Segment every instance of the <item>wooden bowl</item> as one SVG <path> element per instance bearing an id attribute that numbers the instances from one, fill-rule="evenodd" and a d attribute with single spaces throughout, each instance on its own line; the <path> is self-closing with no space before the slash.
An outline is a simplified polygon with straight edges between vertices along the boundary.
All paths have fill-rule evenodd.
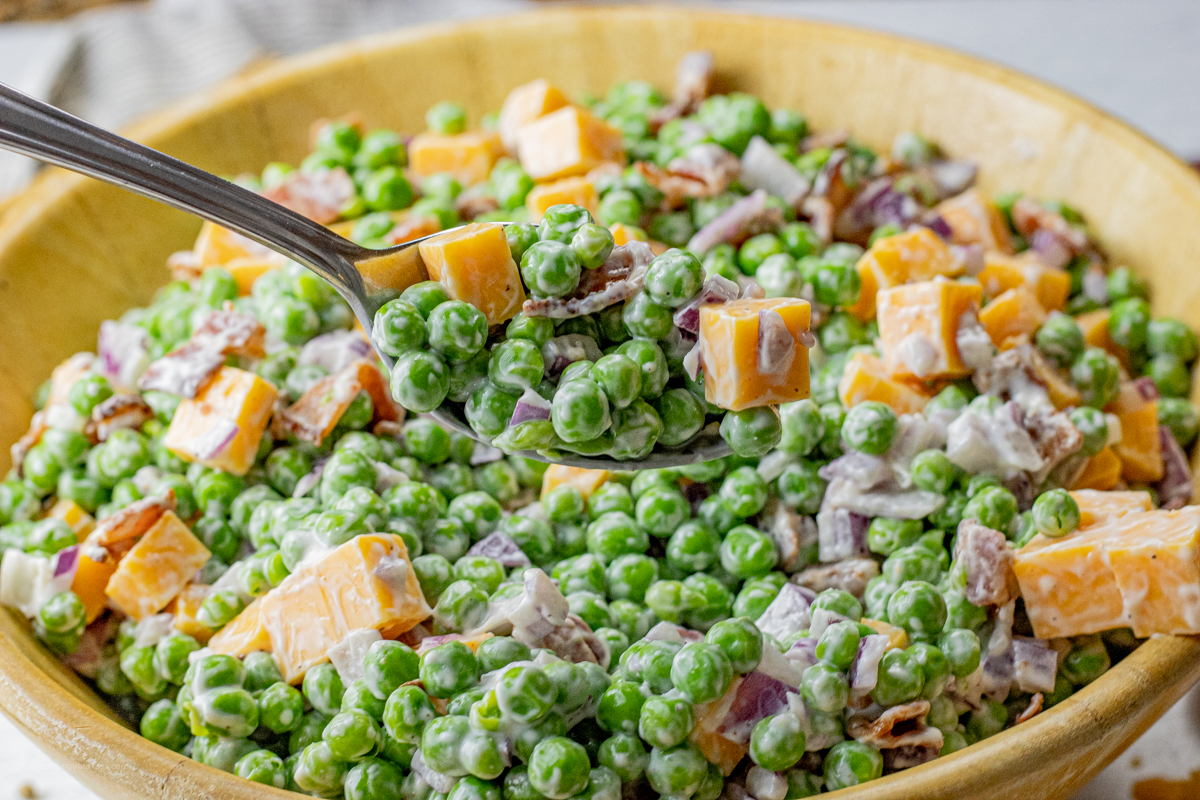
<path id="1" fill-rule="evenodd" d="M 277 64 L 178 107 L 133 131 L 136 138 L 217 173 L 232 174 L 279 159 L 295 162 L 305 153 L 312 120 L 357 112 L 366 124 L 418 131 L 424 110 L 443 98 L 463 102 L 474 119 L 498 107 L 510 87 L 547 76 L 569 93 L 602 92 L 614 81 L 641 77 L 669 87 L 676 59 L 689 48 L 715 51 L 718 91 L 738 88 L 760 94 L 769 104 L 801 108 L 817 128 L 846 127 L 867 144 L 886 149 L 897 131 L 920 129 L 955 155 L 979 159 L 984 190 L 1024 189 L 1036 195 L 1063 198 L 1083 211 L 1115 260 L 1138 269 L 1155 289 L 1155 310 L 1200 324 L 1200 178 L 1146 137 L 1077 99 L 1009 70 L 942 49 L 868 32 L 807 22 L 657 8 L 558 10 L 466 24 L 412 29 L 347 44 Z M 167 278 L 163 260 L 170 252 L 190 246 L 199 226 L 197 220 L 113 188 L 65 173 L 50 173 L 7 212 L 0 235 L 0 471 L 7 468 L 7 446 L 23 432 L 31 413 L 30 396 L 56 363 L 73 352 L 94 348 L 98 323 L 146 301 Z M 1200 678 L 1200 641 L 1169 636 L 1149 641 L 1093 685 L 1027 723 L 944 759 L 836 795 L 879 800 L 1066 798 L 1112 760 Z M 155 746 L 121 725 L 97 695 L 34 640 L 25 622 L 6 610 L 0 614 L 0 708 L 46 751 L 95 792 L 106 798 L 221 798 L 247 800 L 290 796 L 236 778 Z"/>

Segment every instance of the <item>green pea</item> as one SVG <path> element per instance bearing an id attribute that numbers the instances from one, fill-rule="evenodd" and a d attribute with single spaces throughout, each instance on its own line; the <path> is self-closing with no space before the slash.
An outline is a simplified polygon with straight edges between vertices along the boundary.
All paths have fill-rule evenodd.
<path id="1" fill-rule="evenodd" d="M 590 760 L 582 745 L 561 736 L 547 739 L 538 743 L 529 759 L 528 774 L 531 785 L 544 796 L 553 800 L 563 800 L 583 790 L 587 785 L 590 775 Z"/>
<path id="2" fill-rule="evenodd" d="M 378 758 L 368 758 L 356 764 L 347 771 L 344 782 L 344 793 L 347 800 L 386 800 L 400 796 L 400 791 L 404 773 L 398 766 L 386 760 Z"/>
<path id="3" fill-rule="evenodd" d="M 331 664 L 322 664 L 314 667 L 305 674 L 302 687 L 305 698 L 314 708 L 331 717 L 337 714 L 340 710 L 342 697 L 344 689 L 341 679 L 336 670 Z"/>
<path id="4" fill-rule="evenodd" d="M 708 775 L 708 763 L 696 745 L 689 741 L 669 749 L 653 748 L 646 769 L 646 775 L 653 790 L 661 795 L 687 797 L 695 795 Z"/>
<path id="5" fill-rule="evenodd" d="M 158 673 L 169 683 L 175 685 L 182 685 L 189 665 L 188 656 L 201 648 L 199 644 L 192 636 L 180 633 L 173 633 L 160 640 L 155 647 L 154 665 Z M 39 618 L 44 614 L 45 605 L 43 611 L 39 611 Z"/>
<path id="6" fill-rule="evenodd" d="M 641 741 L 637 736 L 626 733 L 618 732 L 604 741 L 599 748 L 598 760 L 601 765 L 613 771 L 622 782 L 630 782 L 636 780 L 645 770 L 649 763 L 650 757 Z"/>
<path id="7" fill-rule="evenodd" d="M 1161 395 L 1167 397 L 1185 397 L 1189 395 L 1191 390 L 1191 374 L 1184 362 L 1174 355 L 1158 355 L 1151 358 L 1146 364 L 1143 371 L 1145 375 L 1151 378 Z"/>
<path id="8" fill-rule="evenodd" d="M 505 341 L 496 347 L 489 362 L 488 373 L 490 380 L 499 388 L 514 393 L 518 393 L 535 386 L 542 380 L 544 371 L 544 361 L 540 348 L 531 341 L 519 338 Z"/>
<path id="9" fill-rule="evenodd" d="M 391 356 L 397 357 L 409 351 L 420 350 L 428 339 L 424 315 L 412 304 L 397 298 L 385 304 L 375 314 L 372 333 L 374 340 L 381 350 Z"/>
<path id="10" fill-rule="evenodd" d="M 1103 641 L 1099 636 L 1092 635 L 1076 639 L 1071 650 L 1063 660 L 1061 667 L 1062 674 L 1076 686 L 1084 686 L 1094 681 L 1106 672 L 1111 665 L 1111 660 Z"/>
<path id="11" fill-rule="evenodd" d="M 569 244 L 577 231 L 586 224 L 592 222 L 590 213 L 581 206 L 569 204 L 559 204 L 548 207 L 538 227 L 539 237 L 544 242 L 556 242 L 564 244 Z"/>
<path id="12" fill-rule="evenodd" d="M 818 474 L 818 464 L 811 462 L 801 462 L 789 465 L 779 477 L 777 485 L 779 497 L 787 505 L 804 514 L 814 514 L 818 511 L 825 493 L 826 483 Z"/>
<path id="13" fill-rule="evenodd" d="M 626 599 L 638 603 L 644 602 L 646 592 L 650 586 L 659 576 L 658 562 L 650 557 L 635 553 L 627 553 L 612 560 L 607 569 L 605 574 L 609 597 L 614 600 Z M 606 607 L 606 614 L 610 613 Z"/>
<path id="14" fill-rule="evenodd" d="M 764 769 L 778 772 L 788 769 L 796 764 L 804 754 L 806 741 L 804 729 L 799 718 L 792 713 L 783 713 L 763 718 L 755 725 L 751 735 L 749 754 L 754 763 Z"/>
<path id="15" fill-rule="evenodd" d="M 692 703 L 699 704 L 717 699 L 725 693 L 733 677 L 732 663 L 722 648 L 708 642 L 692 642 L 687 644 L 676 654 L 671 666 L 671 679 L 676 688 Z M 668 747 L 678 742 L 667 744 L 647 738 L 655 746 Z"/>
<path id="16" fill-rule="evenodd" d="M 1186 400 L 1179 398 L 1160 398 L 1157 404 L 1159 424 L 1168 427 L 1182 448 L 1188 448 L 1196 438 L 1200 423 L 1194 406 Z"/>
<path id="17" fill-rule="evenodd" d="M 1109 335 L 1116 344 L 1131 350 L 1138 350 L 1146 345 L 1150 318 L 1149 304 L 1143 298 L 1131 297 L 1116 301 L 1111 308 L 1108 324 Z"/>
<path id="18" fill-rule="evenodd" d="M 421 658 L 420 678 L 425 685 L 427 692 L 433 697 L 450 697 L 474 686 L 479 680 L 479 663 L 472 651 L 460 642 L 450 642 L 431 649 Z"/>
<path id="19" fill-rule="evenodd" d="M 1196 333 L 1185 323 L 1175 318 L 1160 318 L 1148 322 L 1146 345 L 1151 356 L 1173 356 L 1186 363 L 1195 360 L 1200 349 Z"/>
<path id="20" fill-rule="evenodd" d="M 784 252 L 784 246 L 781 240 L 775 234 L 763 233 L 750 238 L 739 249 L 737 257 L 738 265 L 744 273 L 751 276 L 756 275 L 758 268 L 771 256 Z"/>
<path id="21" fill-rule="evenodd" d="M 517 404 L 517 396 L 506 392 L 491 382 L 484 382 L 471 393 L 465 408 L 465 416 L 475 431 L 486 437 L 495 437 L 504 431 Z"/>
<path id="22" fill-rule="evenodd" d="M 607 228 L 590 222 L 578 227 L 571 239 L 571 247 L 575 252 L 582 267 L 586 269 L 595 269 L 602 265 L 611 252 L 615 244 L 613 234 Z"/>
<path id="23" fill-rule="evenodd" d="M 314 709 L 305 714 L 299 725 L 292 730 L 289 737 L 289 752 L 295 757 L 311 744 L 322 741 L 321 736 L 324 728 L 332 717 Z"/>
<path id="24" fill-rule="evenodd" d="M 638 685 L 631 681 L 618 679 L 613 681 L 600 697 L 596 714 L 597 721 L 603 729 L 616 734 L 632 735 L 637 733 L 643 707 L 647 698 Z"/>
<path id="25" fill-rule="evenodd" d="M 738 468 L 727 475 L 720 488 L 719 495 L 729 503 L 734 513 L 743 518 L 748 518 L 758 513 L 765 505 L 768 495 L 767 484 L 753 467 L 746 466 Z"/>
<path id="26" fill-rule="evenodd" d="M 865 401 L 851 408 L 847 413 L 841 432 L 843 440 L 851 447 L 861 452 L 871 455 L 882 455 L 889 448 L 897 430 L 897 418 L 891 408 L 882 403 L 874 401 Z"/>
<path id="27" fill-rule="evenodd" d="M 1007 725 L 1007 709 L 1003 703 L 984 701 L 984 709 L 971 711 L 966 727 L 968 736 L 974 741 L 980 741 L 998 733 Z"/>
<path id="28" fill-rule="evenodd" d="M 350 765 L 334 756 L 327 743 L 320 741 L 311 744 L 304 748 L 295 764 L 293 776 L 296 786 L 304 792 L 327 795 L 335 791 L 344 791 L 343 786 Z"/>
<path id="29" fill-rule="evenodd" d="M 672 567 L 686 573 L 707 571 L 719 561 L 720 538 L 710 525 L 701 520 L 691 520 L 679 525 L 672 534 L 667 546 L 667 560 Z"/>
<path id="30" fill-rule="evenodd" d="M 401 293 L 399 300 L 408 303 L 417 309 L 426 319 L 435 308 L 451 299 L 443 286 L 435 281 L 424 281 L 410 286 Z"/>
<path id="31" fill-rule="evenodd" d="M 554 532 L 547 523 L 537 518 L 513 515 L 504 519 L 499 529 L 513 539 L 513 540 L 530 559 L 534 564 L 544 564 L 552 558 L 554 547 Z"/>
<path id="32" fill-rule="evenodd" d="M 816 654 L 818 658 L 831 664 L 839 669 L 844 670 L 848 669 L 857 655 L 860 638 L 858 622 L 837 622 L 828 626 L 821 636 L 816 647 Z"/>
<path id="33" fill-rule="evenodd" d="M 941 637 L 938 644 L 939 648 L 946 658 L 949 664 L 951 673 L 957 678 L 964 678 L 976 670 L 980 662 L 981 648 L 979 637 L 972 630 L 961 628 L 946 631 Z"/>
<path id="34" fill-rule="evenodd" d="M 275 733 L 280 734 L 296 730 L 304 723 L 304 698 L 300 691 L 282 681 L 265 688 L 257 698 L 260 724 Z"/>
<path id="35" fill-rule="evenodd" d="M 425 120 L 429 129 L 437 134 L 454 135 L 466 131 L 467 117 L 466 110 L 459 104 L 447 101 L 442 101 L 431 107 L 425 114 Z"/>
<path id="36" fill-rule="evenodd" d="M 162 699 L 150 705 L 141 717 L 139 728 L 142 736 L 159 745 L 177 752 L 181 752 L 191 739 L 191 732 L 175 703 L 169 699 Z"/>
<path id="37" fill-rule="evenodd" d="M 383 714 L 382 722 L 388 735 L 403 743 L 419 743 L 426 725 L 437 717 L 437 713 L 428 695 L 419 687 L 411 685 L 396 688 L 388 698 Z"/>
<path id="38" fill-rule="evenodd" d="M 637 338 L 620 345 L 616 352 L 633 360 L 641 370 L 641 385 L 640 396 L 644 399 L 652 399 L 662 394 L 669 375 L 666 358 L 656 342 L 645 338 Z"/>
<path id="39" fill-rule="evenodd" d="M 934 586 L 924 581 L 910 580 L 900 585 L 889 601 L 887 606 L 888 620 L 891 624 L 905 629 L 915 641 L 926 640 L 930 637 L 936 637 L 943 627 L 946 619 L 946 611 L 944 599 Z"/>
<path id="40" fill-rule="evenodd" d="M 1072 317 L 1057 313 L 1050 316 L 1036 333 L 1035 340 L 1038 347 L 1049 359 L 1062 368 L 1069 368 L 1083 352 L 1086 346 L 1082 331 L 1079 326 Z"/>
<path id="41" fill-rule="evenodd" d="M 515 661 L 531 660 L 531 652 L 528 646 L 511 637 L 493 637 L 486 640 L 477 649 L 476 656 L 484 673 L 493 671 Z"/>
<path id="42" fill-rule="evenodd" d="M 696 723 L 691 701 L 684 698 L 650 697 L 642 706 L 638 726 L 638 732 L 642 739 L 654 747 L 670 748 L 684 741 Z"/>
<path id="43" fill-rule="evenodd" d="M 976 520 L 987 527 L 1007 533 L 1018 512 L 1018 506 L 1015 496 L 1007 489 L 997 486 L 989 486 L 980 491 L 968 501 L 962 512 L 963 519 L 971 518 Z"/>
<path id="44" fill-rule="evenodd" d="M 1076 502 L 1065 489 L 1056 489 L 1044 493 L 1037 498 L 1032 507 L 1033 523 L 1039 532 L 1048 537 L 1057 538 L 1065 535 L 1077 529 L 1080 523 L 1080 509 Z"/>
<path id="45" fill-rule="evenodd" d="M 839 589 L 826 589 L 818 594 L 811 604 L 813 610 L 822 609 L 833 612 L 837 616 L 857 622 L 862 618 L 863 610 L 861 603 L 849 592 Z"/>
<path id="46" fill-rule="evenodd" d="M 725 414 L 720 425 L 721 436 L 736 454 L 748 457 L 758 457 L 766 454 L 780 442 L 782 435 L 782 429 L 778 413 L 771 407 L 766 406 L 737 411 L 730 411 Z"/>
<path id="47" fill-rule="evenodd" d="M 1118 267 L 1110 272 L 1106 278 L 1106 291 L 1110 300 L 1116 302 L 1129 298 L 1135 298 L 1148 299 L 1148 291 L 1146 283 L 1139 278 L 1127 267 Z"/>
<path id="48" fill-rule="evenodd" d="M 871 695 L 872 699 L 881 705 L 888 706 L 896 705 L 913 700 L 920 696 L 924 687 L 924 672 L 915 655 L 907 650 L 892 649 L 886 652 L 880 661 L 877 684 Z"/>
<path id="49" fill-rule="evenodd" d="M 849 698 L 849 683 L 845 674 L 832 664 L 821 661 L 804 671 L 800 692 L 806 703 L 813 708 L 828 713 L 839 712 L 846 704 Z"/>
<path id="50" fill-rule="evenodd" d="M 727 533 L 720 547 L 721 564 L 725 571 L 732 575 L 743 579 L 761 576 L 772 570 L 778 561 L 778 554 L 774 541 L 758 530 L 748 525 L 740 525 Z"/>
<path id="51" fill-rule="evenodd" d="M 479 352 L 487 339 L 487 322 L 482 312 L 468 303 L 456 300 L 450 300 L 439 305 L 428 314 L 428 340 L 431 347 L 452 363 L 463 361 Z"/>
<path id="52" fill-rule="evenodd" d="M 879 751 L 870 745 L 856 740 L 849 740 L 836 743 L 825 757 L 824 770 L 825 787 L 831 791 L 854 786 L 877 779 L 882 776 L 883 760 Z"/>

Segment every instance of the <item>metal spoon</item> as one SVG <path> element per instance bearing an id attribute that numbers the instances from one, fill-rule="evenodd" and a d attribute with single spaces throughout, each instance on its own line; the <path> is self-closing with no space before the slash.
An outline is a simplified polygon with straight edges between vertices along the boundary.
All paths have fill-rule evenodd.
<path id="1" fill-rule="evenodd" d="M 237 232 L 297 262 L 328 281 L 348 303 L 370 339 L 375 311 L 410 285 L 429 278 L 416 246 L 427 237 L 382 250 L 370 250 L 339 236 L 323 226 L 235 184 L 152 149 L 95 126 L 0 83 L 0 147 L 98 179 L 190 213 Z M 719 458 L 732 452 L 711 426 L 679 450 L 656 452 L 639 461 L 620 461 L 607 457 L 587 457 L 565 454 L 551 458 L 530 450 L 519 454 L 539 461 L 589 468 L 643 469 L 676 466 Z M 487 444 L 467 423 L 460 405 L 447 403 L 432 414 L 443 425 Z M 394 360 L 377 349 L 377 354 L 390 371 Z"/>

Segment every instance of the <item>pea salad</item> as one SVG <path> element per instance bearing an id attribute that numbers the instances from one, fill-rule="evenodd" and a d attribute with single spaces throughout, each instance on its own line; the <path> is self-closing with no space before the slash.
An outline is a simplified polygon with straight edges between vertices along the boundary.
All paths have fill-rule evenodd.
<path id="1" fill-rule="evenodd" d="M 1043 713 L 1097 679 L 1149 635 L 1200 634 L 1200 521 L 1186 452 L 1200 428 L 1189 394 L 1199 340 L 1183 321 L 1152 316 L 1148 288 L 1129 268 L 1110 263 L 1079 211 L 1062 202 L 975 189 L 976 169 L 913 132 L 898 135 L 888 154 L 743 92 L 710 95 L 711 55 L 685 56 L 671 95 L 639 80 L 573 101 L 545 80 L 519 87 L 473 130 L 461 105 L 438 103 L 414 137 L 345 120 L 322 122 L 300 167 L 276 163 L 237 181 L 372 248 L 418 239 L 428 275 L 379 309 L 369 342 L 342 299 L 314 274 L 227 230 L 205 224 L 194 247 L 169 258 L 172 279 L 149 305 L 102 324 L 95 350 L 62 361 L 36 395 L 33 419 L 0 486 L 0 598 L 149 741 L 251 781 L 311 796 L 355 800 L 619 800 L 624 797 L 791 800 L 862 784 L 960 750 Z M 706 431 L 726 439 L 734 455 L 659 471 L 585 470 L 524 458 L 521 451 L 634 458 L 687 444 Z M 478 436 L 449 431 L 425 414 L 451 403 Z M 389 376 L 371 344 L 397 361 Z"/>

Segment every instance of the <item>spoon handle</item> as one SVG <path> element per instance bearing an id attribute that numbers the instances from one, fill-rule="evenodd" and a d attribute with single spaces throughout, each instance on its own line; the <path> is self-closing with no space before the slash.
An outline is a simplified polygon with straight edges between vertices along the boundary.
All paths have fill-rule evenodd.
<path id="1" fill-rule="evenodd" d="M 350 263 L 362 255 L 362 249 L 309 219 L 237 185 L 164 154 L 93 125 L 0 83 L 0 147 L 84 174 L 191 213 L 242 234 L 311 268 L 344 292 L 361 292 L 362 279 Z"/>

